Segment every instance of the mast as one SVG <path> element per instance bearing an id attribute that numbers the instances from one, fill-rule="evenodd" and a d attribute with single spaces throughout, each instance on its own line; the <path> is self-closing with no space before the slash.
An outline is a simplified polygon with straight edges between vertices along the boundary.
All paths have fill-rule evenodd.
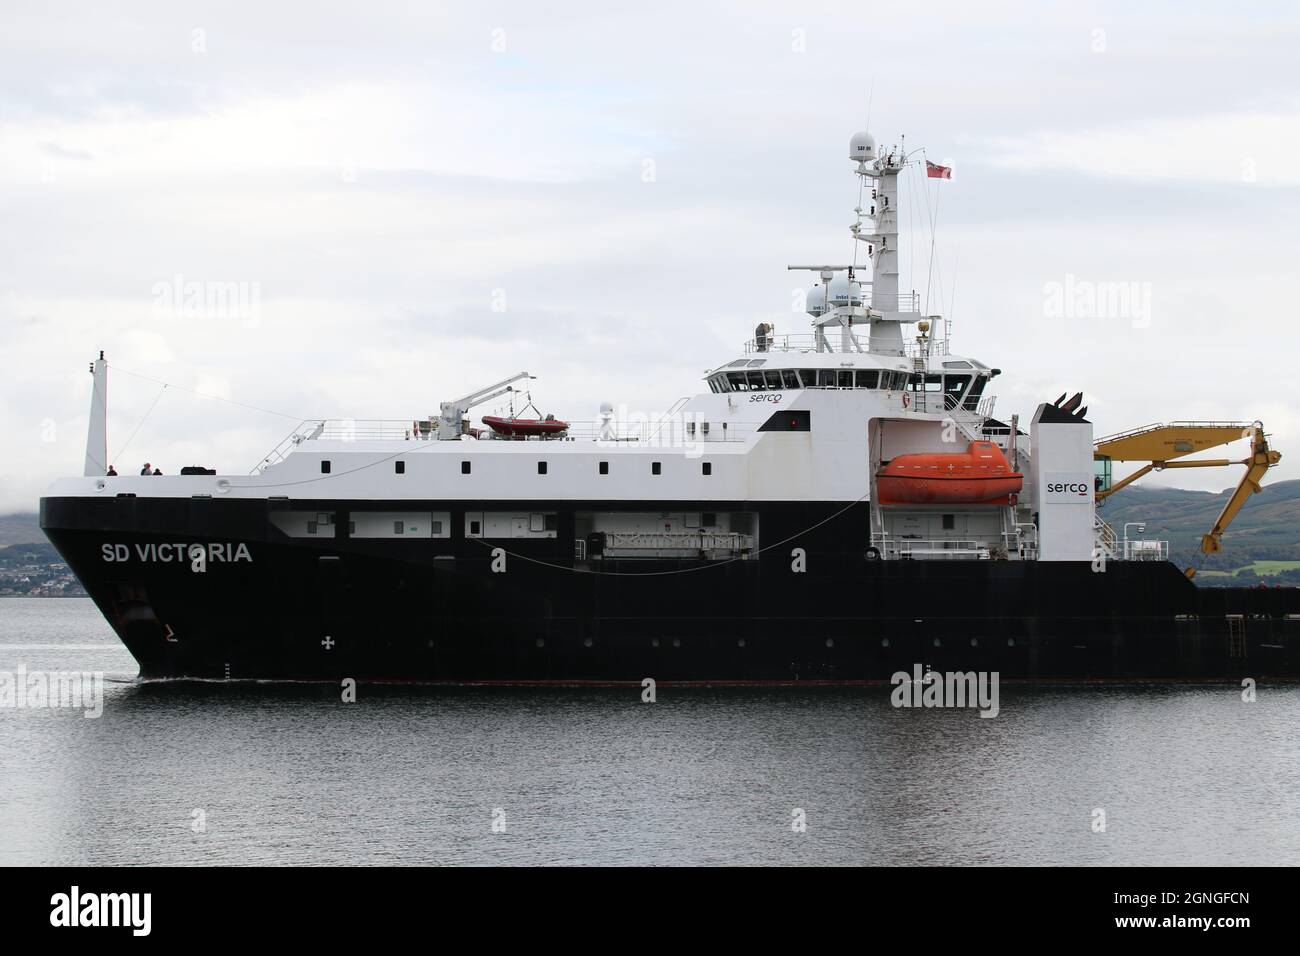
<path id="1" fill-rule="evenodd" d="M 104 476 L 108 471 L 106 423 L 107 379 L 108 364 L 101 349 L 98 359 L 90 363 L 90 371 L 93 377 L 93 382 L 87 438 L 86 453 L 83 475 L 87 477 L 96 476 Z"/>
<path id="2" fill-rule="evenodd" d="M 902 354 L 904 342 L 900 323 L 918 321 L 921 317 L 911 296 L 899 298 L 898 228 L 898 176 L 906 166 L 906 158 L 900 147 L 877 156 L 874 140 L 869 133 L 862 132 L 851 137 L 849 158 L 857 163 L 855 173 L 863 182 L 863 192 L 870 196 L 868 209 L 857 208 L 858 220 L 850 229 L 856 241 L 867 243 L 873 268 L 871 288 L 871 311 L 881 319 L 870 324 L 870 351 Z M 874 229 L 864 233 L 862 221 L 864 210 L 874 224 Z"/>

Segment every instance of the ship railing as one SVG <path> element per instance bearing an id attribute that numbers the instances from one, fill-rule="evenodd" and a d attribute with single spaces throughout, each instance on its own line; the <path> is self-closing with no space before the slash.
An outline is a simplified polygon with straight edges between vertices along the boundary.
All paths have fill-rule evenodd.
<path id="1" fill-rule="evenodd" d="M 923 360 L 936 356 L 945 356 L 950 355 L 949 344 L 946 338 L 931 339 L 924 344 L 913 342 L 905 344 L 903 350 L 906 357 Z"/>
<path id="2" fill-rule="evenodd" d="M 1164 561 L 1169 559 L 1169 544 L 1168 540 L 1148 539 L 1134 539 L 1124 538 L 1121 542 L 1120 554 L 1125 561 Z"/>
<path id="3" fill-rule="evenodd" d="M 1094 525 L 1094 531 L 1096 546 L 1099 552 L 1112 559 L 1118 557 L 1120 550 L 1116 533 L 1111 525 L 1099 516 L 1095 516 Z"/>
<path id="4" fill-rule="evenodd" d="M 259 474 L 269 467 L 282 461 L 289 455 L 291 451 L 304 441 L 319 437 L 327 423 L 319 420 L 303 420 L 265 456 L 249 474 Z"/>
<path id="5" fill-rule="evenodd" d="M 776 352 L 792 352 L 809 353 L 818 351 L 817 336 L 813 333 L 795 333 L 769 336 L 751 339 L 745 342 L 744 349 L 745 354 Z M 824 337 L 825 351 L 859 353 L 867 351 L 867 339 L 850 332 L 851 347 L 843 348 L 842 333 L 838 328 L 826 332 Z"/>
<path id="6" fill-rule="evenodd" d="M 1158 422 L 1134 427 L 1114 434 L 1099 437 L 1095 439 L 1095 444 L 1108 443 L 1164 428 L 1175 426 L 1187 428 L 1240 428 L 1245 432 L 1254 428 L 1253 423 L 1234 421 L 1193 420 L 1189 421 Z"/>
<path id="7" fill-rule="evenodd" d="M 700 416 L 678 413 L 628 417 L 624 419 L 615 418 L 608 421 L 570 421 L 566 431 L 549 436 L 509 437 L 495 435 L 488 425 L 471 423 L 470 437 L 487 440 L 532 441 L 586 441 L 620 444 L 628 443 L 651 447 L 693 447 L 701 444 L 745 441 L 756 432 L 759 423 L 709 421 Z M 435 423 L 430 420 L 376 420 L 340 419 L 308 423 L 320 429 L 318 433 L 305 436 L 334 441 L 437 441 Z M 277 447 L 285 452 L 297 443 L 291 436 Z"/>
<path id="8" fill-rule="evenodd" d="M 818 339 L 816 333 L 790 333 L 749 339 L 744 344 L 744 353 L 749 354 L 765 354 L 771 352 L 789 352 L 810 353 L 818 351 Z M 822 351 L 833 353 L 869 353 L 869 336 L 850 332 L 846 349 L 843 328 L 829 328 L 824 331 Z M 923 347 L 916 343 L 903 345 L 903 354 L 914 359 L 949 355 L 949 345 L 946 339 L 933 339 Z M 899 354 L 896 350 L 889 354 Z"/>
<path id="9" fill-rule="evenodd" d="M 884 559 L 941 559 L 954 560 L 963 559 L 986 560 L 991 558 L 992 550 L 987 542 L 973 539 L 898 537 L 888 533 L 876 533 L 871 536 L 872 544 Z"/>

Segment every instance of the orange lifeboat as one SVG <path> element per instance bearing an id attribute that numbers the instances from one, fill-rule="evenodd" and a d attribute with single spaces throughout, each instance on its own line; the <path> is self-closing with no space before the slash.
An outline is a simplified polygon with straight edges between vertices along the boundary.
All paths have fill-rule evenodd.
<path id="1" fill-rule="evenodd" d="M 991 441 L 970 442 L 966 453 L 922 453 L 897 456 L 884 465 L 877 474 L 878 501 L 882 504 L 911 504 L 934 505 L 965 504 L 1008 504 L 1012 495 L 1019 493 L 1023 483 L 1023 474 L 1013 471 L 1000 448 Z"/>

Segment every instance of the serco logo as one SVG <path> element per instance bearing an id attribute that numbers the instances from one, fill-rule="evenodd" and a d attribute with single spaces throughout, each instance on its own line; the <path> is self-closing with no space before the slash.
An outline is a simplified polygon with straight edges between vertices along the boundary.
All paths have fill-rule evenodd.
<path id="1" fill-rule="evenodd" d="M 1066 493 L 1075 494 L 1085 497 L 1088 495 L 1089 487 L 1086 483 L 1076 482 L 1056 482 L 1047 484 L 1047 491 L 1054 493 Z"/>

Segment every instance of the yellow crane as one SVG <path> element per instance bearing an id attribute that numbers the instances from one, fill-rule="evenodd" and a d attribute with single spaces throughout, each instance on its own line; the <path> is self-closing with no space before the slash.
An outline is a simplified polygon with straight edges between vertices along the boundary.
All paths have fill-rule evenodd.
<path id="1" fill-rule="evenodd" d="M 1280 461 L 1280 452 L 1270 449 L 1261 421 L 1250 423 L 1216 422 L 1180 422 L 1151 424 L 1097 440 L 1094 446 L 1094 461 L 1103 462 L 1104 483 L 1097 493 L 1098 501 L 1106 498 L 1152 471 L 1173 468 L 1218 467 L 1239 464 L 1246 466 L 1246 471 L 1209 532 L 1201 537 L 1200 551 L 1206 554 L 1221 551 L 1221 536 L 1239 512 L 1250 495 L 1261 490 L 1260 482 L 1268 469 Z M 1251 443 L 1251 456 L 1244 460 L 1214 459 L 1182 460 L 1186 455 L 1247 438 Z M 1147 463 L 1132 474 L 1113 484 L 1108 480 L 1112 461 L 1141 461 Z M 1189 579 L 1195 575 L 1196 568 L 1190 567 L 1184 570 Z"/>

